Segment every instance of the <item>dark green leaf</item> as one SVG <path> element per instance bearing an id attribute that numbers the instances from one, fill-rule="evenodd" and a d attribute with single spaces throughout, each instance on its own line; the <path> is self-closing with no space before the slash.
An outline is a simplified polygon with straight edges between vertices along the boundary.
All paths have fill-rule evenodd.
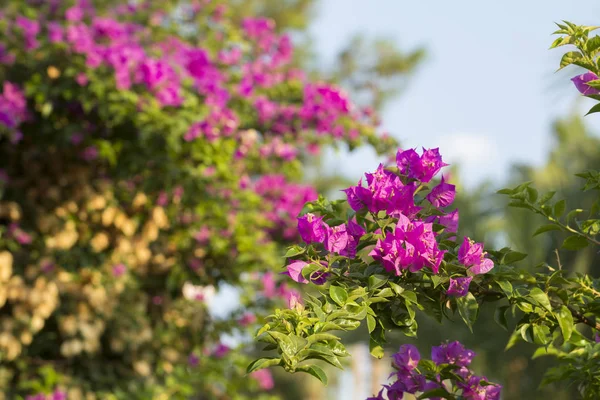
<path id="1" fill-rule="evenodd" d="M 511 283 L 507 281 L 498 281 L 496 282 L 500 287 L 501 289 L 508 298 L 511 298 L 513 295 L 513 288 Z"/>
<path id="2" fill-rule="evenodd" d="M 457 306 L 459 313 L 464 321 L 472 332 L 472 327 L 477 318 L 479 308 L 477 301 L 473 295 L 470 291 L 466 296 L 457 299 Z"/>
<path id="3" fill-rule="evenodd" d="M 566 202 L 564 199 L 559 201 L 554 205 L 553 209 L 553 213 L 556 219 L 560 218 L 564 213 L 566 208 Z"/>
<path id="4" fill-rule="evenodd" d="M 555 224 L 545 224 L 547 225 L 543 225 L 536 230 L 533 235 L 534 236 L 536 236 L 540 234 L 545 232 L 552 231 L 561 230 L 561 227 Z"/>
<path id="5" fill-rule="evenodd" d="M 443 398 L 445 399 L 454 398 L 454 396 L 450 397 L 448 396 L 451 396 L 445 389 L 441 388 L 437 388 L 425 392 L 422 394 L 417 398 L 418 400 L 434 398 Z"/>
<path id="6" fill-rule="evenodd" d="M 537 303 L 548 311 L 552 311 L 549 299 L 547 294 L 539 288 L 536 287 L 530 290 L 529 296 L 534 299 Z"/>
<path id="7" fill-rule="evenodd" d="M 584 248 L 588 246 L 589 242 L 586 238 L 578 235 L 573 235 L 568 237 L 567 237 L 562 244 L 562 248 L 569 250 L 579 250 Z"/>
<path id="8" fill-rule="evenodd" d="M 595 113 L 600 112 L 600 103 L 595 105 L 584 115 L 587 115 Z"/>
<path id="9" fill-rule="evenodd" d="M 502 264 L 508 265 L 514 263 L 523 259 L 527 257 L 527 253 L 522 253 L 515 251 L 511 251 L 506 254 L 505 255 L 502 260 Z"/>
<path id="10" fill-rule="evenodd" d="M 501 306 L 503 307 L 499 307 L 495 310 L 494 319 L 495 321 L 506 330 L 508 331 L 508 328 L 506 316 L 506 313 L 507 309 L 511 306 Z"/>

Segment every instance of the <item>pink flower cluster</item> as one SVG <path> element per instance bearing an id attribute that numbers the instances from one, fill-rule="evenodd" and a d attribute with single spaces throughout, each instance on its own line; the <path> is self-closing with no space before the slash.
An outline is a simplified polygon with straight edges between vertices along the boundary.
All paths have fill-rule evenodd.
<path id="1" fill-rule="evenodd" d="M 52 393 L 47 395 L 42 393 L 27 396 L 25 400 L 67 400 L 67 396 L 66 392 L 60 390 L 56 390 Z"/>
<path id="2" fill-rule="evenodd" d="M 23 93 L 18 86 L 10 82 L 6 81 L 3 84 L 3 91 L 0 97 L 0 125 L 3 125 L 13 132 L 13 141 L 19 141 L 22 135 L 18 130 L 19 125 L 28 118 L 27 102 Z"/>
<path id="3" fill-rule="evenodd" d="M 433 379 L 429 379 L 417 370 L 421 356 L 417 348 L 412 345 L 406 344 L 401 346 L 398 352 L 392 356 L 393 360 L 393 366 L 396 371 L 391 376 L 395 380 L 391 385 L 386 385 L 377 395 L 366 400 L 401 400 L 405 393 L 415 394 L 441 388 L 451 393 L 454 391 L 438 376 Z M 486 377 L 474 375 L 468 368 L 475 354 L 472 350 L 466 349 L 461 343 L 457 342 L 443 344 L 432 348 L 431 359 L 438 365 L 455 365 L 460 368 L 454 371 L 460 379 L 456 384 L 456 389 L 461 392 L 461 398 L 468 400 L 496 400 L 500 399 L 501 386 L 497 384 L 482 385 L 481 381 L 487 381 Z M 430 399 L 441 399 L 436 396 Z"/>
<path id="4" fill-rule="evenodd" d="M 240 124 L 236 109 L 241 103 L 244 110 L 251 106 L 256 112 L 256 122 L 262 134 L 262 139 L 254 142 L 256 156 L 272 156 L 287 160 L 295 159 L 300 151 L 299 147 L 306 146 L 312 151 L 323 135 L 335 139 L 358 139 L 363 124 L 370 124 L 369 115 L 356 108 L 342 91 L 326 83 L 308 83 L 304 73 L 292 67 L 293 46 L 289 35 L 277 34 L 273 20 L 263 18 L 245 18 L 241 24 L 243 39 L 223 38 L 223 48 L 216 51 L 187 43 L 177 37 L 168 36 L 159 42 L 151 42 L 151 31 L 142 24 L 130 22 L 140 16 L 148 6 L 146 1 L 134 6 L 121 6 L 109 11 L 108 15 L 99 15 L 88 0 L 79 0 L 63 14 L 50 14 L 48 20 L 34 20 L 19 16 L 7 28 L 7 36 L 19 38 L 24 42 L 15 50 L 9 49 L 5 43 L 0 43 L 0 63 L 11 64 L 17 51 L 22 48 L 33 50 L 47 44 L 63 48 L 66 43 L 69 53 L 85 58 L 86 69 L 77 73 L 75 79 L 79 86 L 87 86 L 92 71 L 97 70 L 102 75 L 106 69 L 113 75 L 115 88 L 151 94 L 140 98 L 140 108 L 153 99 L 162 107 L 182 107 L 186 93 L 200 95 L 210 111 L 199 120 L 191 124 L 182 138 L 187 142 L 201 137 L 211 142 L 221 137 L 240 138 L 235 134 Z M 302 82 L 302 98 L 292 102 L 269 99 L 265 90 L 281 84 L 296 84 Z M 223 23 L 224 5 L 207 17 L 216 29 Z M 150 17 L 150 25 L 169 20 L 164 15 Z M 251 152 L 247 144 L 241 143 L 238 156 L 244 156 Z M 21 114 L 3 113 L 0 109 L 0 118 L 7 119 L 7 124 L 16 125 L 6 117 Z M 195 15 L 203 8 L 195 5 L 187 11 Z"/>
<path id="5" fill-rule="evenodd" d="M 456 211 L 426 220 L 420 219 L 417 215 L 421 208 L 415 204 L 415 194 L 422 185 L 431 181 L 436 174 L 446 165 L 443 161 L 438 149 L 424 150 L 421 156 L 414 149 L 397 152 L 396 161 L 400 176 L 386 169 L 381 165 L 373 174 L 366 174 L 367 187 L 360 183 L 345 190 L 348 201 L 353 210 L 360 211 L 365 209 L 374 215 L 381 211 L 399 220 L 393 232 L 386 234 L 383 239 L 378 240 L 376 246 L 370 254 L 373 258 L 381 263 L 387 271 L 400 275 L 404 269 L 414 272 L 426 267 L 430 268 L 434 273 L 438 273 L 440 264 L 446 251 L 440 250 L 436 239 L 437 233 L 433 231 L 433 222 L 445 224 L 447 232 L 456 232 L 458 215 Z M 447 183 L 442 176 L 441 182 L 433 188 L 426 198 L 434 208 L 443 208 L 449 206 L 455 199 L 455 186 Z"/>
<path id="6" fill-rule="evenodd" d="M 268 369 L 261 369 L 251 373 L 250 376 L 258 382 L 260 388 L 264 390 L 271 390 L 274 386 L 274 382 L 273 377 L 271 373 Z"/>
<path id="7" fill-rule="evenodd" d="M 294 239 L 297 235 L 296 228 L 293 223 L 306 202 L 317 200 L 318 195 L 315 189 L 311 186 L 287 182 L 284 176 L 280 175 L 263 175 L 254 184 L 254 191 L 262 197 L 263 201 L 268 204 L 268 210 L 265 215 L 273 224 L 272 235 L 280 235 L 285 239 Z"/>

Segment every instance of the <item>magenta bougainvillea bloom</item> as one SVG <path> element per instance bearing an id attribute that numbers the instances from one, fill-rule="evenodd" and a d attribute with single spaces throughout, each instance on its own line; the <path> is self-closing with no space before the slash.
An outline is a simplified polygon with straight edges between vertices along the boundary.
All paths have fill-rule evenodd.
<path id="1" fill-rule="evenodd" d="M 289 276 L 295 281 L 299 283 L 308 283 L 308 280 L 302 276 L 302 271 L 308 263 L 301 261 L 294 261 L 287 266 L 287 271 L 282 273 Z M 315 272 L 311 274 L 310 280 L 312 284 L 320 285 L 324 284 L 329 274 L 328 272 L 320 271 L 319 272 L 315 271 Z"/>
<path id="2" fill-rule="evenodd" d="M 250 376 L 258 382 L 260 388 L 264 390 L 271 390 L 274 386 L 274 381 L 270 370 L 266 369 L 261 369 L 251 373 Z"/>
<path id="3" fill-rule="evenodd" d="M 436 208 L 441 208 L 445 207 L 449 205 L 454 201 L 456 193 L 455 189 L 455 185 L 450 184 L 446 183 L 443 174 L 442 177 L 441 182 L 432 189 L 430 193 L 426 196 L 427 200 Z"/>
<path id="4" fill-rule="evenodd" d="M 127 269 L 125 265 L 123 264 L 116 264 L 118 265 L 114 265 L 112 269 L 113 276 L 118 277 L 122 276 L 126 271 Z"/>
<path id="5" fill-rule="evenodd" d="M 269 271 L 265 273 L 264 273 L 261 280 L 262 284 L 262 295 L 267 298 L 271 298 L 275 296 L 276 294 L 276 285 L 273 272 Z"/>
<path id="6" fill-rule="evenodd" d="M 188 365 L 193 368 L 197 367 L 199 364 L 200 359 L 199 358 L 196 354 L 192 353 L 188 356 Z"/>
<path id="7" fill-rule="evenodd" d="M 483 251 L 483 243 L 476 243 L 467 237 L 465 237 L 458 251 L 458 260 L 467 268 L 469 273 L 475 275 L 488 273 L 494 266 L 493 261 L 486 257 L 487 253 Z"/>
<path id="8" fill-rule="evenodd" d="M 322 242 L 324 238 L 325 227 L 320 227 L 320 220 L 317 216 L 313 219 L 307 216 L 305 221 L 295 223 L 297 217 L 306 202 L 314 201 L 318 198 L 318 194 L 312 186 L 288 182 L 283 175 L 264 175 L 254 183 L 254 191 L 261 196 L 263 201 L 268 206 L 268 210 L 264 214 L 267 219 L 273 223 L 273 227 L 270 231 L 273 236 L 282 236 L 286 239 L 291 239 L 296 238 L 300 230 L 300 234 L 305 241 L 310 240 L 310 242 Z M 310 233 L 309 229 L 314 229 L 314 232 Z"/>
<path id="9" fill-rule="evenodd" d="M 476 353 L 471 350 L 466 349 L 459 341 L 449 343 L 445 343 L 439 346 L 432 347 L 431 358 L 436 364 L 452 364 L 461 367 L 467 367 L 471 362 Z"/>
<path id="10" fill-rule="evenodd" d="M 399 177 L 387 170 L 380 164 L 377 170 L 373 173 L 366 173 L 367 188 L 363 187 L 360 180 L 358 185 L 344 190 L 347 196 L 348 201 L 351 207 L 356 211 L 366 208 L 372 213 L 376 213 L 380 211 L 385 211 L 390 215 L 395 217 L 401 214 L 409 216 L 413 216 L 421 209 L 414 204 L 414 195 L 416 188 L 415 183 L 403 184 Z"/>
<path id="11" fill-rule="evenodd" d="M 459 216 L 459 212 L 457 208 L 455 210 L 449 213 L 439 217 L 438 221 L 439 223 L 440 224 L 445 226 L 447 232 L 452 232 L 456 233 L 458 229 Z"/>
<path id="12" fill-rule="evenodd" d="M 226 345 L 222 343 L 219 343 L 215 348 L 212 353 L 212 355 L 216 358 L 222 358 L 226 356 L 230 351 L 232 349 Z"/>
<path id="13" fill-rule="evenodd" d="M 441 168 L 448 165 L 443 162 L 438 148 L 430 149 L 427 150 L 423 148 L 423 152 L 421 156 L 413 149 L 398 152 L 396 158 L 397 165 L 402 174 L 427 184 L 441 169 Z"/>
<path id="14" fill-rule="evenodd" d="M 487 377 L 483 376 L 470 375 L 465 383 L 459 382 L 458 386 L 463 389 L 463 397 L 467 400 L 499 400 L 501 392 L 502 386 L 497 384 L 486 385 L 482 385 L 480 381 L 487 381 Z"/>
<path id="15" fill-rule="evenodd" d="M 581 75 L 579 75 L 571 79 L 578 91 L 584 95 L 596 95 L 600 94 L 600 90 L 594 88 L 588 84 L 588 82 L 599 79 L 597 75 L 592 72 L 588 72 Z"/>
<path id="16" fill-rule="evenodd" d="M 287 266 L 287 272 L 283 273 L 289 275 L 292 279 L 293 280 L 299 283 L 308 283 L 308 279 L 307 281 L 302 275 L 302 271 L 305 266 L 309 264 L 308 263 L 303 261 L 293 261 L 292 263 Z"/>
<path id="17" fill-rule="evenodd" d="M 24 121 L 28 119 L 27 102 L 21 89 L 16 85 L 10 82 L 6 81 L 3 84 L 3 91 L 0 97 L 0 124 L 5 126 L 10 129 L 15 129 Z"/>
<path id="18" fill-rule="evenodd" d="M 399 351 L 392 356 L 393 361 L 398 368 L 404 367 L 410 370 L 415 369 L 418 365 L 420 358 L 420 354 L 418 350 L 414 345 L 409 344 L 405 344 L 400 346 Z"/>
<path id="19" fill-rule="evenodd" d="M 449 287 L 447 291 L 447 295 L 449 296 L 462 297 L 466 296 L 469 290 L 469 285 L 473 278 L 472 275 L 468 277 L 450 278 Z"/>
<path id="20" fill-rule="evenodd" d="M 340 253 L 347 247 L 349 239 L 349 235 L 346 228 L 346 224 L 342 224 L 334 227 L 327 227 L 327 230 L 325 240 L 325 247 L 327 251 L 333 252 Z"/>
<path id="21" fill-rule="evenodd" d="M 238 321 L 241 326 L 246 327 L 253 324 L 257 321 L 257 318 L 255 314 L 249 312 L 245 312 L 240 318 Z"/>
<path id="22" fill-rule="evenodd" d="M 298 218 L 298 231 L 303 241 L 308 244 L 313 243 L 321 243 L 325 240 L 327 229 L 325 225 L 322 220 L 322 217 L 318 217 L 311 213 L 308 213 Z"/>
<path id="23" fill-rule="evenodd" d="M 378 239 L 376 246 L 370 254 L 376 260 L 380 261 L 386 270 L 400 275 L 402 270 L 409 270 L 414 273 L 426 266 L 430 267 L 435 274 L 439 271 L 439 266 L 446 251 L 441 251 L 438 246 L 435 236 L 432 230 L 432 224 L 416 220 L 412 222 L 406 217 L 401 215 L 393 233 L 386 235 L 385 239 Z"/>

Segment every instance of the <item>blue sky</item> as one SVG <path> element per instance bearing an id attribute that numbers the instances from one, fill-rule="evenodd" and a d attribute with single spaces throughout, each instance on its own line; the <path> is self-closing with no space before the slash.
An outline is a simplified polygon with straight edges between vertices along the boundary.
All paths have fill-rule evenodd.
<path id="1" fill-rule="evenodd" d="M 488 177 L 497 181 L 506 178 L 509 166 L 514 162 L 542 164 L 551 145 L 550 134 L 551 123 L 556 117 L 567 114 L 575 105 L 583 111 L 590 107 L 590 101 L 579 96 L 568 80 L 579 71 L 570 68 L 554 74 L 562 54 L 561 50 L 547 50 L 553 39 L 554 21 L 567 20 L 580 24 L 599 24 L 600 2 L 588 0 L 568 1 L 548 0 L 456 1 L 350 0 L 323 0 L 319 3 L 317 18 L 311 29 L 321 61 L 326 65 L 354 33 L 363 33 L 370 37 L 381 36 L 393 39 L 402 49 L 411 49 L 421 45 L 426 47 L 428 56 L 403 95 L 389 104 L 383 112 L 383 128 L 399 139 L 404 147 L 438 147 L 449 162 L 461 164 L 461 177 L 469 186 Z M 372 151 L 365 149 L 350 155 L 328 153 L 328 164 L 352 177 L 359 177 L 363 171 L 374 169 L 377 161 Z M 599 116 L 586 117 L 592 127 L 598 127 Z"/>

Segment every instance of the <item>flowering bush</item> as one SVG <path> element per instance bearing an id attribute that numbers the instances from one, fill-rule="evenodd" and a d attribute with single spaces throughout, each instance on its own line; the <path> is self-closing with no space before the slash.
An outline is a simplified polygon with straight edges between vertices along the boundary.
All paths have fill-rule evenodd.
<path id="1" fill-rule="evenodd" d="M 376 136 L 373 116 L 353 104 L 341 90 L 325 82 L 313 81 L 295 67 L 290 36 L 276 32 L 274 22 L 265 18 L 246 18 L 236 23 L 226 3 L 215 1 L 141 1 L 130 3 L 82 0 L 16 1 L 3 2 L 0 11 L 0 81 L 0 314 L 0 391 L 8 398 L 39 393 L 38 398 L 60 398 L 65 391 L 69 398 L 184 398 L 198 392 L 211 397 L 272 398 L 259 392 L 273 387 L 268 370 L 246 377 L 244 370 L 251 348 L 231 349 L 222 342 L 223 333 L 240 334 L 251 328 L 272 303 L 293 301 L 301 295 L 274 275 L 283 243 L 297 235 L 290 227 L 305 201 L 317 199 L 314 189 L 298 183 L 308 157 L 324 146 L 346 143 L 350 148 L 369 143 L 383 152 L 393 141 Z M 240 309 L 221 319 L 212 316 L 208 306 L 223 282 L 242 289 Z"/>
<path id="2" fill-rule="evenodd" d="M 484 376 L 477 376 L 468 368 L 475 354 L 472 350 L 465 349 L 460 342 L 452 342 L 433 347 L 431 353 L 431 360 L 421 359 L 421 355 L 414 345 L 402 345 L 397 353 L 392 356 L 393 361 L 392 365 L 396 372 L 391 375 L 396 381 L 384 387 L 377 395 L 366 400 L 402 399 L 405 392 L 415 394 L 419 392 L 425 392 L 419 397 L 424 398 L 440 399 L 436 395 L 446 397 L 452 393 L 467 400 L 478 400 L 483 399 L 496 400 L 500 398 L 501 386 L 488 382 Z"/>
<path id="3" fill-rule="evenodd" d="M 397 152 L 395 165 L 381 166 L 374 172 L 366 174 L 366 182 L 344 190 L 347 200 L 329 201 L 323 198 L 306 204 L 298 220 L 298 231 L 304 243 L 288 248 L 286 272 L 294 281 L 312 286 L 317 291 L 291 303 L 290 309 L 277 309 L 257 333 L 257 340 L 268 344 L 264 350 L 276 352 L 249 364 L 248 372 L 277 365 L 289 372 L 305 372 L 326 383 L 328 377 L 314 361 L 322 361 L 342 369 L 341 358 L 348 356 L 341 339 L 331 332 L 353 330 L 366 320 L 372 355 L 381 359 L 387 332 L 398 330 L 408 336 L 417 336 L 417 320 L 424 314 L 440 321 L 457 313 L 471 330 L 482 303 L 496 303 L 495 320 L 500 326 L 512 332 L 507 349 L 522 341 L 538 345 L 534 358 L 546 355 L 557 356 L 558 366 L 549 369 L 542 384 L 565 381 L 576 386 L 582 398 L 593 399 L 600 396 L 598 369 L 600 326 L 596 321 L 600 314 L 600 281 L 587 275 L 569 276 L 561 263 L 558 250 L 555 265 L 541 264 L 539 272 L 533 273 L 512 266 L 528 255 L 505 248 L 493 251 L 467 237 L 457 238 L 459 210 L 451 210 L 456 188 L 442 177 L 438 182 L 433 180 L 445 165 L 438 149 L 423 149 L 422 154 L 410 149 Z M 372 399 L 400 399 L 406 393 L 420 393 L 419 398 L 472 399 L 499 399 L 501 387 L 472 372 L 467 368 L 475 354 L 456 341 L 432 348 L 431 361 L 423 360 L 414 345 L 403 345 L 393 357 L 394 380 Z M 510 198 L 509 206 L 522 208 L 543 217 L 547 222 L 536 230 L 535 235 L 560 230 L 568 235 L 560 248 L 571 252 L 598 245 L 600 200 L 597 196 L 585 218 L 583 209 L 567 210 L 565 200 L 552 201 L 555 191 L 541 195 L 530 182 L 497 192 Z M 579 27 L 567 22 L 558 33 L 568 35 L 557 40 L 553 45 L 576 44 L 579 56 L 568 52 L 560 65 L 577 64 L 593 71 L 574 78 L 575 85 L 584 95 L 600 100 L 595 88 L 600 37 L 588 38 L 591 27 Z M 577 175 L 585 180 L 584 190 L 600 191 L 600 172 L 587 171 Z M 591 112 L 600 110 L 596 105 Z"/>

